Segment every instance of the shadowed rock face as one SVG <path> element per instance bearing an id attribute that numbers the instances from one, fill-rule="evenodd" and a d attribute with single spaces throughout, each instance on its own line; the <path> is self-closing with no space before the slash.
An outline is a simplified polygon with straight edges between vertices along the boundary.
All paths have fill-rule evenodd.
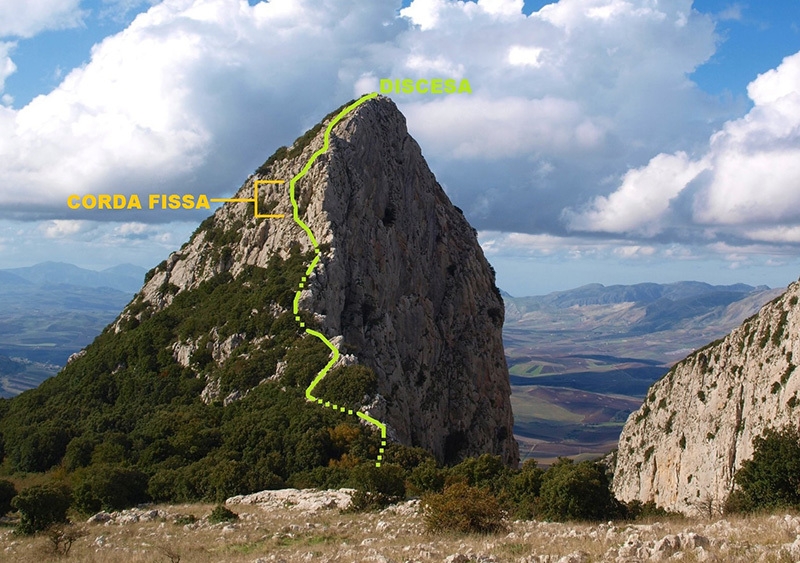
<path id="1" fill-rule="evenodd" d="M 452 461 L 486 452 L 499 454 L 508 465 L 518 463 L 518 447 L 513 437 L 509 379 L 501 333 L 505 312 L 491 269 L 468 222 L 448 198 L 429 169 L 416 142 L 408 134 L 404 118 L 391 100 L 380 96 L 359 106 L 332 129 L 329 151 L 319 157 L 295 187 L 301 215 L 322 248 L 321 259 L 301 296 L 300 307 L 315 314 L 325 333 L 342 351 L 377 372 L 379 396 L 365 410 L 388 425 L 389 438 L 431 450 L 440 461 Z M 199 231 L 181 251 L 172 255 L 141 290 L 146 301 L 165 308 L 178 292 L 197 287 L 202 281 L 227 270 L 235 276 L 248 264 L 265 267 L 271 255 L 287 256 L 292 246 L 312 250 L 308 237 L 293 220 L 287 183 L 323 144 L 324 126 L 298 156 L 279 160 L 247 180 L 235 197 L 252 197 L 254 180 L 283 179 L 286 184 L 260 186 L 260 208 L 287 215 L 285 219 L 254 219 L 246 203 L 228 203 L 214 214 L 214 231 L 238 233 L 223 252 L 208 229 Z M 237 345 L 225 342 L 221 349 Z"/>
<path id="2" fill-rule="evenodd" d="M 687 513 L 720 508 L 732 489 L 734 474 L 753 453 L 752 440 L 769 427 L 797 426 L 800 413 L 800 372 L 795 368 L 800 362 L 800 282 L 789 285 L 788 291 L 768 304 L 725 338 L 694 353 L 679 363 L 662 379 L 652 386 L 642 407 L 630 415 L 621 435 L 613 484 L 615 493 L 621 500 L 652 500 L 662 507 Z"/>

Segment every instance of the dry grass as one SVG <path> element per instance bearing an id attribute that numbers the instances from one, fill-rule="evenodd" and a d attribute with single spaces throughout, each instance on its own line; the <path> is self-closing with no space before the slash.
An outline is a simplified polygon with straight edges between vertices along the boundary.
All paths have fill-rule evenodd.
<path id="1" fill-rule="evenodd" d="M 241 516 L 237 522 L 211 525 L 202 519 L 210 513 L 213 505 L 153 506 L 165 510 L 168 517 L 151 522 L 91 524 L 78 524 L 86 534 L 76 539 L 67 557 L 56 555 L 49 536 L 18 537 L 8 528 L 0 528 L 0 560 L 29 563 L 63 560 L 111 563 L 152 563 L 304 561 L 377 561 L 389 562 L 440 561 L 453 554 L 463 554 L 472 561 L 525 562 L 557 561 L 561 557 L 577 552 L 585 553 L 584 561 L 617 561 L 622 546 L 640 544 L 646 548 L 665 536 L 693 532 L 710 540 L 705 550 L 685 550 L 682 561 L 771 562 L 799 561 L 781 550 L 783 545 L 792 543 L 800 532 L 800 517 L 766 516 L 712 520 L 657 521 L 632 524 L 562 524 L 538 522 L 514 522 L 509 525 L 510 532 L 498 535 L 430 535 L 425 533 L 422 518 L 411 506 L 402 511 L 391 508 L 378 513 L 350 514 L 328 509 L 311 514 L 291 507 L 269 511 L 253 505 L 237 505 L 230 507 Z M 182 525 L 174 523 L 177 516 L 190 514 L 200 519 L 196 524 Z"/>

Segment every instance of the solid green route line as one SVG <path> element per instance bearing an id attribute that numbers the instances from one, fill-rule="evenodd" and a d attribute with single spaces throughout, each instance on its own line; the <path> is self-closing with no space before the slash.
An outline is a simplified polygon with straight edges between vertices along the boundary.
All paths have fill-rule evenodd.
<path id="1" fill-rule="evenodd" d="M 305 231 L 314 248 L 314 257 L 302 277 L 293 301 L 293 312 L 296 320 L 306 333 L 319 339 L 331 350 L 331 359 L 317 375 L 305 391 L 306 398 L 323 406 L 351 415 L 355 415 L 380 429 L 381 437 L 381 444 L 375 465 L 380 468 L 386 445 L 386 425 L 365 413 L 332 403 L 316 397 L 313 393 L 314 389 L 336 363 L 341 355 L 339 351 L 322 333 L 306 328 L 299 315 L 299 300 L 307 281 L 320 259 L 320 251 L 317 239 L 306 223 L 300 218 L 295 189 L 297 181 L 301 179 L 310 169 L 317 158 L 329 150 L 330 135 L 333 128 L 343 117 L 360 105 L 368 100 L 376 97 L 378 93 L 372 93 L 363 96 L 340 111 L 328 125 L 324 134 L 323 146 L 313 154 L 303 167 L 299 173 L 290 180 L 289 189 L 294 221 Z"/>

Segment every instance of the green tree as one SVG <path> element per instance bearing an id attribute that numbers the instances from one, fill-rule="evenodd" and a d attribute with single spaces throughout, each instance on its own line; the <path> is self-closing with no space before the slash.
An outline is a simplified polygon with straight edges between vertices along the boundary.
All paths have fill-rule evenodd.
<path id="1" fill-rule="evenodd" d="M 800 433 L 795 428 L 786 428 L 782 430 L 768 429 L 760 436 L 753 440 L 754 451 L 752 459 L 745 461 L 735 475 L 735 482 L 738 488 L 729 498 L 726 504 L 726 511 L 739 511 L 748 512 L 761 509 L 792 508 L 800 508 Z"/>
<path id="2" fill-rule="evenodd" d="M 75 507 L 83 513 L 93 513 L 101 510 L 118 510 L 134 506 L 148 500 L 147 489 L 148 480 L 146 475 L 136 469 L 108 464 L 96 464 L 78 471 L 74 475 L 74 490 L 73 494 Z"/>
<path id="3" fill-rule="evenodd" d="M 442 492 L 449 472 L 447 468 L 440 467 L 434 459 L 428 459 L 413 469 L 410 474 L 408 479 L 409 483 L 416 492 Z"/>
<path id="4" fill-rule="evenodd" d="M 31 534 L 44 530 L 52 524 L 66 522 L 66 514 L 72 500 L 69 488 L 64 485 L 51 484 L 37 485 L 25 489 L 12 499 L 11 503 L 14 508 L 20 512 L 20 520 L 17 528 L 20 533 Z"/>
<path id="5" fill-rule="evenodd" d="M 555 521 L 582 520 L 603 520 L 616 517 L 619 512 L 619 504 L 611 493 L 610 484 L 603 467 L 595 462 L 586 461 L 576 464 L 571 459 L 559 458 L 557 462 L 546 471 L 542 477 L 538 507 L 538 515 L 545 519 Z"/>
<path id="6" fill-rule="evenodd" d="M 0 517 L 5 515 L 11 510 L 12 506 L 11 502 L 17 494 L 16 488 L 12 482 L 7 480 L 2 479 L 0 482 Z"/>
<path id="7" fill-rule="evenodd" d="M 511 469 L 504 464 L 499 456 L 490 454 L 483 454 L 476 458 L 472 457 L 465 459 L 450 469 L 450 475 L 455 478 L 463 477 L 470 486 L 489 489 L 493 494 L 497 495 L 507 487 L 512 474 Z"/>
<path id="8" fill-rule="evenodd" d="M 509 497 L 513 505 L 514 512 L 517 517 L 525 519 L 532 519 L 536 514 L 536 504 L 540 493 L 543 477 L 545 473 L 538 465 L 534 459 L 528 459 L 523 464 L 519 471 L 512 476 L 509 483 L 508 490 Z"/>
<path id="9" fill-rule="evenodd" d="M 354 409 L 363 404 L 365 398 L 375 393 L 377 386 L 377 377 L 373 370 L 365 366 L 359 365 L 351 365 L 336 368 L 327 373 L 315 389 L 315 395 L 337 405 L 347 406 Z"/>
<path id="10" fill-rule="evenodd" d="M 356 490 L 351 500 L 350 510 L 359 511 L 379 509 L 401 500 L 405 497 L 405 471 L 398 465 L 386 463 L 377 468 L 373 463 L 366 463 L 353 468 L 350 473 L 350 483 Z"/>

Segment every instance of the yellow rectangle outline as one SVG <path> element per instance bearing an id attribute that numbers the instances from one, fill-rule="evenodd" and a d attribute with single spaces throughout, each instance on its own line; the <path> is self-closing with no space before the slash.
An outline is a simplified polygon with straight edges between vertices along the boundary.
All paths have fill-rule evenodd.
<path id="1" fill-rule="evenodd" d="M 260 184 L 282 184 L 286 182 L 283 180 L 255 180 L 254 183 L 254 217 L 259 218 L 283 218 L 286 216 L 283 214 L 258 214 L 258 188 Z"/>

